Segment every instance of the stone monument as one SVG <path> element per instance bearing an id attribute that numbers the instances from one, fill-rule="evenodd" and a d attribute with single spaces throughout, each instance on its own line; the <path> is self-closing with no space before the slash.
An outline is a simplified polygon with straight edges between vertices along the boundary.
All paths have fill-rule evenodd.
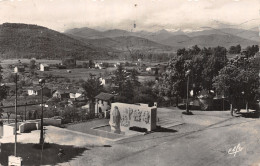
<path id="1" fill-rule="evenodd" d="M 109 122 L 112 131 L 117 131 L 121 132 L 122 131 L 126 132 L 129 131 L 130 127 L 136 127 L 148 129 L 146 130 L 149 131 L 156 129 L 157 115 L 157 106 L 149 107 L 148 104 L 136 104 L 116 103 L 112 103 L 111 110 L 110 122 Z"/>

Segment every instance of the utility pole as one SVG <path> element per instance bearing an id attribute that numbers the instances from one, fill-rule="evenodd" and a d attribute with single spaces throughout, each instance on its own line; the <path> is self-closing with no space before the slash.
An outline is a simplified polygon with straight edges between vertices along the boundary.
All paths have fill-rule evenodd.
<path id="1" fill-rule="evenodd" d="M 41 86 L 41 126 L 40 139 L 39 144 L 43 145 L 44 141 L 43 134 L 43 87 L 45 83 L 45 80 L 44 79 L 40 79 L 39 82 L 39 83 Z"/>
<path id="2" fill-rule="evenodd" d="M 26 100 L 25 107 L 25 122 L 27 120 L 26 117 L 26 110 L 27 102 Z"/>
<path id="3" fill-rule="evenodd" d="M 17 155 L 17 72 L 15 72 L 15 140 L 14 153 L 15 158 Z"/>
<path id="4" fill-rule="evenodd" d="M 189 100 L 188 102 L 189 96 L 189 79 L 190 71 L 189 69 L 186 73 L 187 77 L 187 95 L 186 108 L 186 113 L 189 114 L 190 114 L 189 109 Z"/>

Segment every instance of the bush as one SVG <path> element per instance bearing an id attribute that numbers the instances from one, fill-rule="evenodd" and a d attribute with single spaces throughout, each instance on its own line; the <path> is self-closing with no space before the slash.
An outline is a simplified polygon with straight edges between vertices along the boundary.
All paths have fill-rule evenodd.
<path id="1" fill-rule="evenodd" d="M 77 65 L 76 68 L 82 68 L 82 65 Z"/>

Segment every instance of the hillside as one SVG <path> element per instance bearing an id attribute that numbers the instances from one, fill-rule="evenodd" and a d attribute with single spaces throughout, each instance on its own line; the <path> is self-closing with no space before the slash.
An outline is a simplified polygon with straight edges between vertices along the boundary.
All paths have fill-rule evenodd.
<path id="1" fill-rule="evenodd" d="M 91 45 L 94 47 L 100 47 L 104 50 L 108 50 L 106 51 L 111 52 L 117 53 L 138 50 L 153 52 L 157 52 L 172 51 L 175 49 L 172 47 L 168 46 L 154 42 L 144 38 L 133 36 L 128 36 L 110 37 L 112 38 L 107 37 L 105 38 L 91 39 L 80 37 L 74 36 L 77 39 L 87 44 L 87 45 Z M 71 35 L 72 36 L 73 38 L 73 35 Z"/>
<path id="2" fill-rule="evenodd" d="M 0 26 L 0 58 L 29 58 L 33 57 L 37 58 L 54 59 L 67 57 L 72 56 L 78 59 L 101 58 L 109 58 L 107 53 L 103 50 L 95 48 L 85 44 L 85 43 L 53 30 L 43 27 L 35 25 L 21 24 L 9 23 L 5 23 Z"/>
<path id="3" fill-rule="evenodd" d="M 213 29 L 201 31 L 193 32 L 187 34 L 188 36 L 193 37 L 203 35 L 211 35 L 215 34 L 222 35 L 232 35 L 246 39 L 255 41 L 259 42 L 260 40 L 259 33 L 258 31 L 250 30 L 239 29 L 231 28 L 223 28 L 221 29 Z"/>
<path id="4" fill-rule="evenodd" d="M 76 28 L 65 31 L 65 34 L 70 35 L 72 35 L 78 37 L 92 39 L 103 38 L 107 36 L 103 36 L 102 32 L 86 27 L 82 28 Z"/>

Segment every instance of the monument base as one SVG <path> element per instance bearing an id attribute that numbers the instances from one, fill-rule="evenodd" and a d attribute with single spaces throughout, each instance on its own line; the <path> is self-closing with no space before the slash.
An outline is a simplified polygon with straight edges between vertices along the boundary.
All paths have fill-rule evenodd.
<path id="1" fill-rule="evenodd" d="M 8 159 L 8 166 L 22 166 L 22 158 L 21 157 L 9 156 Z"/>
<path id="2" fill-rule="evenodd" d="M 116 127 L 111 126 L 111 132 L 114 133 L 119 133 L 117 134 L 121 133 L 120 129 L 118 128 L 114 128 Z"/>

